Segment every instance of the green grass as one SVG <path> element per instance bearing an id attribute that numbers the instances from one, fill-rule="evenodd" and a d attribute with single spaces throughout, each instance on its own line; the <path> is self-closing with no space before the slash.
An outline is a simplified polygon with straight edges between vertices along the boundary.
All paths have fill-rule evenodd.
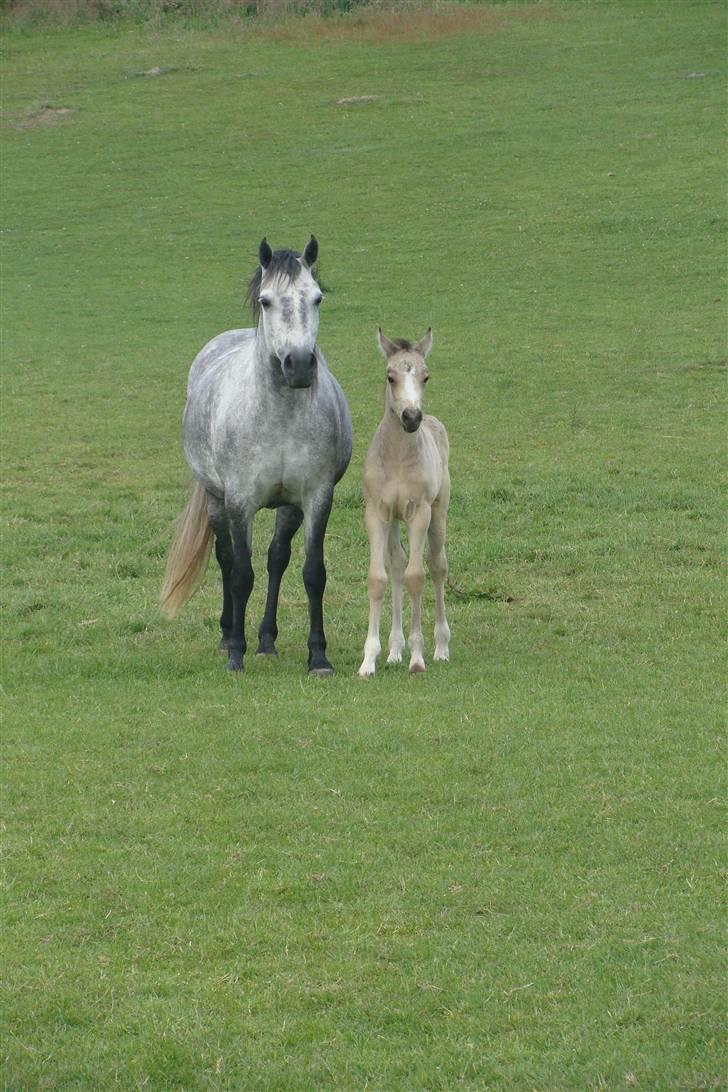
<path id="1" fill-rule="evenodd" d="M 2 436 L 4 497 L 2 1088 L 695 1089 L 726 1087 L 721 903 L 725 629 L 724 504 L 726 323 L 724 150 L 725 6 L 714 2 L 557 2 L 273 22 L 28 27 L 6 20 L 2 50 L 3 346 Z M 300 248 L 315 230 L 327 294 L 319 341 L 350 399 L 356 432 L 354 461 L 339 490 L 327 540 L 327 627 L 334 680 L 306 679 L 306 610 L 299 542 L 283 591 L 279 662 L 249 661 L 243 678 L 230 678 L 215 651 L 219 590 L 215 571 L 174 625 L 155 609 L 172 522 L 188 495 L 178 430 L 188 366 L 199 347 L 218 331 L 247 323 L 242 298 L 260 238 Z M 378 324 L 393 337 L 435 332 L 427 405 L 450 429 L 454 493 L 450 521 L 452 661 L 415 678 L 389 669 L 367 684 L 355 678 L 366 632 L 366 548 L 359 489 L 361 461 L 381 410 L 383 370 L 373 339 Z M 269 513 L 256 524 L 253 624 L 261 617 Z"/>

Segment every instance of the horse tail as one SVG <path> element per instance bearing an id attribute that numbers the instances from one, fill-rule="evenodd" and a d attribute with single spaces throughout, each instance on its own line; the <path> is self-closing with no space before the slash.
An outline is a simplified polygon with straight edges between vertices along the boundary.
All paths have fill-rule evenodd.
<path id="1" fill-rule="evenodd" d="M 205 572 L 213 539 L 213 531 L 208 522 L 206 490 L 198 481 L 186 506 L 178 521 L 176 532 L 168 557 L 164 584 L 160 596 L 160 609 L 163 614 L 171 618 L 176 616 L 181 608 L 198 586 Z"/>

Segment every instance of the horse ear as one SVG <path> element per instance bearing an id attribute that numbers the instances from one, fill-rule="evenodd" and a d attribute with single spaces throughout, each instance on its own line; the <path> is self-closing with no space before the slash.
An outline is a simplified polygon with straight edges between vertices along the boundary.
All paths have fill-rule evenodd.
<path id="1" fill-rule="evenodd" d="M 310 240 L 305 249 L 303 255 L 303 264 L 309 268 L 315 264 L 318 256 L 318 243 L 314 235 L 312 233 Z"/>
<path id="2" fill-rule="evenodd" d="M 381 328 L 378 328 L 377 338 L 377 342 L 380 349 L 386 360 L 387 359 L 397 352 L 397 347 L 383 332 Z"/>
<path id="3" fill-rule="evenodd" d="M 267 269 L 272 259 L 273 254 L 272 250 L 265 237 L 261 241 L 259 248 L 259 256 L 260 264 L 263 269 Z"/>
<path id="4" fill-rule="evenodd" d="M 430 326 L 425 336 L 414 346 L 415 353 L 416 352 L 424 358 L 426 358 L 432 347 L 433 341 L 432 330 Z"/>

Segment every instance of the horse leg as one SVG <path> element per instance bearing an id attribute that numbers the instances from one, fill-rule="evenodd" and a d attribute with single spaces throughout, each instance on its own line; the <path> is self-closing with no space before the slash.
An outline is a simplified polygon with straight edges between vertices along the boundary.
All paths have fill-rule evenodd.
<path id="1" fill-rule="evenodd" d="M 228 648 L 229 654 L 227 671 L 243 671 L 243 659 L 247 646 L 245 635 L 245 613 L 248 601 L 253 588 L 254 576 L 251 559 L 252 520 L 239 510 L 228 512 L 233 553 L 230 581 L 231 609 L 231 628 Z"/>
<path id="2" fill-rule="evenodd" d="M 300 526 L 303 519 L 303 513 L 298 507 L 286 505 L 277 508 L 275 530 L 268 552 L 267 570 L 268 574 L 268 586 L 265 613 L 258 632 L 259 642 L 257 655 L 277 655 L 275 642 L 278 635 L 277 620 L 277 609 L 281 580 L 290 560 L 292 538 Z"/>
<path id="3" fill-rule="evenodd" d="M 405 645 L 402 617 L 404 581 L 404 576 L 407 560 L 405 552 L 402 545 L 398 520 L 393 520 L 390 525 L 388 541 L 389 567 L 392 584 L 392 612 L 391 629 L 389 639 L 389 652 L 387 663 L 401 663 L 403 650 Z"/>
<path id="4" fill-rule="evenodd" d="M 429 545 L 429 554 L 428 565 L 433 582 L 435 593 L 435 608 L 436 618 L 434 634 L 435 640 L 434 661 L 449 661 L 449 648 L 450 630 L 446 619 L 444 591 L 448 572 L 448 562 L 444 547 L 446 531 L 447 504 L 439 497 L 432 508 L 432 517 L 428 533 Z"/>
<path id="5" fill-rule="evenodd" d="M 306 555 L 303 570 L 303 579 L 309 603 L 310 628 L 308 642 L 308 670 L 310 674 L 323 677 L 332 675 L 335 671 L 326 657 L 326 643 L 323 620 L 323 597 L 326 584 L 326 571 L 324 561 L 324 538 L 333 498 L 333 487 L 329 486 L 309 500 L 305 509 L 305 549 Z"/>
<path id="6" fill-rule="evenodd" d="M 415 510 L 414 514 L 408 522 L 409 544 L 409 559 L 404 575 L 404 583 L 411 601 L 411 613 L 409 642 L 410 656 L 409 672 L 413 674 L 426 670 L 423 656 L 424 648 L 421 619 L 421 605 L 425 576 L 423 557 L 424 544 L 431 518 L 431 510 L 429 505 L 422 505 Z"/>
<path id="7" fill-rule="evenodd" d="M 364 657 L 358 673 L 362 677 L 370 677 L 375 674 L 377 658 L 381 650 L 379 633 L 382 604 L 387 584 L 387 575 L 385 562 L 387 543 L 390 532 L 389 522 L 383 522 L 374 506 L 368 506 L 365 515 L 365 523 L 370 543 L 370 560 L 368 576 L 369 611 L 369 627 L 364 649 Z"/>
<path id="8" fill-rule="evenodd" d="M 229 524 L 223 502 L 208 493 L 208 518 L 215 535 L 215 555 L 221 571 L 223 594 L 223 605 L 220 617 L 221 639 L 217 650 L 224 652 L 229 650 L 232 633 L 232 598 L 230 586 L 233 563 L 233 550 Z"/>

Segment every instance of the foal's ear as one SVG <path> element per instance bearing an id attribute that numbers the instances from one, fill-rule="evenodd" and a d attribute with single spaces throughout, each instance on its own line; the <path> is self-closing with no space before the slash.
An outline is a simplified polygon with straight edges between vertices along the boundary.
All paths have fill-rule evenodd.
<path id="1" fill-rule="evenodd" d="M 426 358 L 432 347 L 433 341 L 432 330 L 430 326 L 425 336 L 414 346 L 414 351 L 424 358 Z"/>
<path id="2" fill-rule="evenodd" d="M 273 252 L 265 237 L 261 241 L 259 248 L 259 258 L 260 264 L 263 269 L 267 269 L 267 268 L 271 261 L 273 256 Z"/>
<path id="3" fill-rule="evenodd" d="M 303 264 L 309 268 L 313 266 L 317 259 L 318 255 L 318 243 L 314 235 L 312 233 L 310 240 L 305 249 L 302 256 Z"/>
<path id="4" fill-rule="evenodd" d="M 378 327 L 377 342 L 380 349 L 386 360 L 398 351 L 398 347 L 384 334 L 381 328 Z"/>

